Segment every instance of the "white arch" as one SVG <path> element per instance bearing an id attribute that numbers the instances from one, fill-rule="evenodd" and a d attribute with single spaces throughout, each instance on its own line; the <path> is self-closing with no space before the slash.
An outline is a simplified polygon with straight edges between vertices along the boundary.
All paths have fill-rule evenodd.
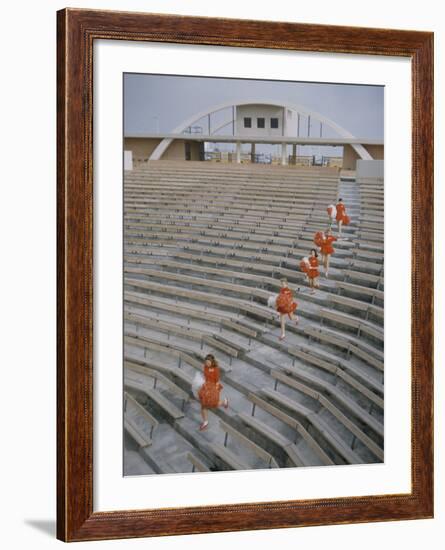
<path id="1" fill-rule="evenodd" d="M 311 111 L 301 105 L 290 103 L 281 104 L 276 101 L 269 98 L 255 98 L 254 100 L 250 99 L 247 103 L 245 100 L 233 100 L 221 103 L 197 113 L 181 122 L 171 133 L 180 134 L 188 127 L 198 120 L 217 111 L 234 106 L 258 104 L 277 106 L 290 109 L 306 116 L 310 116 L 329 126 L 333 129 L 342 137 L 348 139 L 356 139 L 351 133 L 330 119 L 314 111 Z M 174 138 L 164 138 L 158 145 L 151 154 L 149 160 L 159 160 L 172 142 Z M 372 160 L 372 157 L 363 145 L 350 144 L 362 160 Z"/>

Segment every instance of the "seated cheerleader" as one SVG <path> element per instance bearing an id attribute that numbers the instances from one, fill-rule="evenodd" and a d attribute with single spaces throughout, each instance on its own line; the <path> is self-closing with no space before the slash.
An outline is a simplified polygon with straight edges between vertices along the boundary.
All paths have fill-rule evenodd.
<path id="1" fill-rule="evenodd" d="M 330 256 L 334 253 L 334 249 L 332 245 L 333 242 L 337 241 L 337 238 L 332 235 L 331 229 L 329 229 L 325 232 L 323 241 L 321 243 L 321 248 L 322 262 L 325 269 L 325 275 L 328 279 L 329 264 L 330 260 Z"/>
<path id="2" fill-rule="evenodd" d="M 217 362 L 215 358 L 212 354 L 208 354 L 205 358 L 205 362 L 203 366 L 204 378 L 204 383 L 199 390 L 198 394 L 201 405 L 201 410 L 202 422 L 199 427 L 200 432 L 208 428 L 208 409 L 215 408 L 222 406 L 226 409 L 228 408 L 228 400 L 226 397 L 222 402 L 220 399 L 220 394 L 223 387 L 219 380 L 220 380 L 220 370 Z"/>
<path id="3" fill-rule="evenodd" d="M 298 325 L 298 317 L 294 315 L 297 305 L 293 298 L 293 294 L 287 283 L 287 279 L 283 278 L 281 281 L 281 288 L 276 301 L 276 306 L 280 316 L 281 330 L 281 334 L 278 340 L 283 340 L 285 337 L 285 315 L 288 315 L 289 319 L 295 320 Z"/>
<path id="4" fill-rule="evenodd" d="M 316 249 L 311 249 L 311 255 L 308 260 L 310 267 L 308 271 L 307 275 L 309 279 L 309 285 L 312 289 L 311 293 L 314 294 L 315 292 L 315 288 L 319 288 L 319 284 L 318 280 L 319 274 L 318 268 L 319 264 L 318 259 L 318 254 Z"/>
<path id="5" fill-rule="evenodd" d="M 339 198 L 336 207 L 336 220 L 338 224 L 339 237 L 341 237 L 341 233 L 342 227 L 344 224 L 345 226 L 349 224 L 350 220 L 349 216 L 346 215 L 346 209 L 344 204 L 343 203 L 342 198 Z"/>

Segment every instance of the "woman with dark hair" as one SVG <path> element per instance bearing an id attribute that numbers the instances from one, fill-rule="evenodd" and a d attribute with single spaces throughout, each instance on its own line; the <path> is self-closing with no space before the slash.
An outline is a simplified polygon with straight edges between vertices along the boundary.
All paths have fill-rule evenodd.
<path id="1" fill-rule="evenodd" d="M 336 220 L 338 224 L 339 237 L 341 237 L 342 224 L 343 225 L 349 225 L 350 221 L 350 217 L 346 215 L 346 209 L 342 198 L 339 198 L 336 207 Z"/>
<path id="2" fill-rule="evenodd" d="M 323 265 L 325 269 L 325 275 L 328 279 L 329 264 L 330 260 L 330 256 L 334 253 L 334 249 L 332 244 L 338 239 L 332 235 L 331 229 L 329 229 L 324 233 L 324 237 L 321 243 L 321 252 Z"/>
<path id="3" fill-rule="evenodd" d="M 203 367 L 204 383 L 199 390 L 198 394 L 201 405 L 201 410 L 202 422 L 199 427 L 200 432 L 204 430 L 208 427 L 208 409 L 215 408 L 222 406 L 226 409 L 228 408 L 228 400 L 226 397 L 222 402 L 220 399 L 220 394 L 223 387 L 220 381 L 220 370 L 217 362 L 215 358 L 212 354 L 208 354 L 205 358 L 205 361 Z"/>
<path id="4" fill-rule="evenodd" d="M 294 320 L 294 313 L 297 307 L 297 305 L 294 300 L 292 290 L 288 287 L 287 280 L 284 278 L 280 280 L 282 286 L 276 300 L 276 308 L 280 315 L 281 333 L 279 340 L 283 340 L 285 337 L 285 315 L 288 315 L 289 319 Z M 296 323 L 298 323 L 298 317 L 295 316 Z"/>
<path id="5" fill-rule="evenodd" d="M 318 270 L 319 263 L 318 260 L 318 254 L 316 249 L 311 249 L 311 254 L 308 259 L 310 266 L 309 271 L 308 269 L 307 275 L 309 279 L 309 285 L 312 290 L 311 294 L 315 294 L 315 288 L 319 288 L 318 278 L 320 274 Z"/>

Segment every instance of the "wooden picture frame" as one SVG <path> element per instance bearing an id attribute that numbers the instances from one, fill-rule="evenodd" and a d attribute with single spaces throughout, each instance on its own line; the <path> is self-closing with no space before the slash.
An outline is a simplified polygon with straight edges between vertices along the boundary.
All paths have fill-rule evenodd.
<path id="1" fill-rule="evenodd" d="M 423 32 L 316 25 L 70 9 L 65 9 L 57 13 L 57 93 L 58 257 L 57 488 L 57 538 L 66 541 L 73 541 L 280 528 L 301 526 L 426 518 L 433 517 L 433 33 Z M 315 52 L 333 52 L 407 57 L 412 63 L 412 430 L 411 493 L 310 500 L 279 501 L 244 504 L 107 512 L 93 512 L 93 171 L 92 154 L 93 102 L 93 42 L 98 39 L 263 48 Z"/>

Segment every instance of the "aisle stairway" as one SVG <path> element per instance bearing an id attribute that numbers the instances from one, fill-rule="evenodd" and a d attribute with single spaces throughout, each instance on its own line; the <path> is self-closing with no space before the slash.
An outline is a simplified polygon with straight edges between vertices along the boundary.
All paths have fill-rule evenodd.
<path id="1" fill-rule="evenodd" d="M 139 474 L 382 462 L 383 450 L 383 181 L 340 182 L 337 171 L 326 169 L 308 170 L 282 167 L 217 165 L 209 163 L 160 161 L 125 174 L 124 265 L 125 299 L 125 386 L 129 396 L 142 406 L 131 405 L 127 419 L 126 474 Z M 342 196 L 352 223 L 343 229 L 344 239 L 337 242 L 329 279 L 320 278 L 320 290 L 311 296 L 298 266 L 301 257 L 309 253 L 315 231 L 327 228 L 326 206 Z M 197 430 L 200 421 L 199 404 L 191 395 L 191 381 L 207 353 L 213 353 L 220 362 L 225 395 L 229 396 L 230 408 L 211 411 L 209 429 L 202 433 Z M 300 324 L 287 323 L 287 339 L 279 342 L 279 318 L 267 305 L 267 298 L 278 291 L 283 275 L 296 294 Z M 135 447 L 142 461 L 134 457 Z"/>

